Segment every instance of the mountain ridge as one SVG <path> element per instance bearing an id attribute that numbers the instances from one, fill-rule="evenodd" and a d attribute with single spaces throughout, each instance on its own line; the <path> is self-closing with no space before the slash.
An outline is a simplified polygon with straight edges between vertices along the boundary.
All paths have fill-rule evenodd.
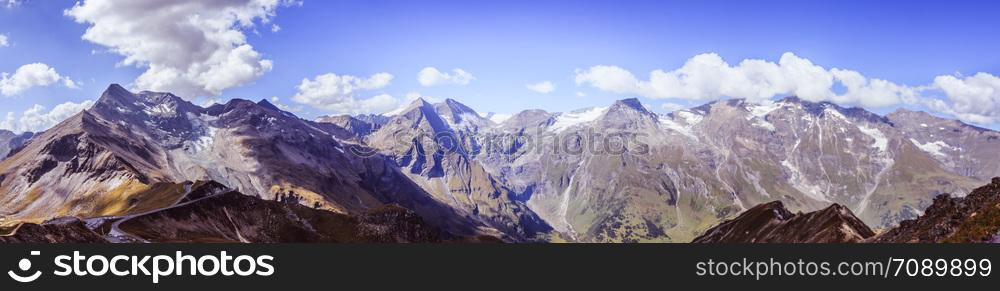
<path id="1" fill-rule="evenodd" d="M 166 92 L 132 92 L 112 83 L 91 108 L 34 137 L 7 160 L 0 161 L 0 215 L 13 220 L 40 221 L 56 216 L 127 215 L 136 211 L 163 206 L 171 201 L 129 202 L 167 189 L 167 184 L 195 180 L 217 180 L 246 195 L 273 201 L 292 194 L 300 204 L 338 213 L 357 214 L 383 205 L 397 204 L 414 211 L 431 224 L 458 235 L 490 234 L 514 241 L 639 242 L 650 241 L 690 241 L 707 229 L 759 204 L 777 200 L 789 211 L 815 212 L 833 204 L 842 205 L 875 229 L 886 229 L 921 215 L 940 193 L 966 194 L 989 177 L 1000 175 L 1000 162 L 993 151 L 1000 133 L 973 128 L 941 118 L 897 112 L 884 117 L 860 108 L 846 108 L 827 102 L 810 102 L 792 96 L 774 101 L 721 100 L 667 114 L 652 113 L 636 98 L 621 99 L 609 105 L 559 113 L 525 109 L 498 125 L 452 98 L 435 104 L 420 98 L 390 115 L 324 117 L 313 121 L 302 119 L 269 102 L 237 99 L 205 108 Z"/>

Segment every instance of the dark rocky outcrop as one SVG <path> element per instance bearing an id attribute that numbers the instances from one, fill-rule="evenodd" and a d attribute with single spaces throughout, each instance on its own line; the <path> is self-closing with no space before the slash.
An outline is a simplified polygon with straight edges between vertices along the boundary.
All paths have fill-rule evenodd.
<path id="1" fill-rule="evenodd" d="M 875 235 L 873 231 L 844 206 L 836 204 L 815 212 L 794 214 L 787 210 L 780 201 L 774 201 L 756 206 L 746 211 L 734 219 L 726 221 L 715 227 L 710 229 L 704 234 L 694 239 L 693 243 L 841 243 L 858 242 Z"/>
<path id="2" fill-rule="evenodd" d="M 923 215 L 916 219 L 902 221 L 899 226 L 885 232 L 869 241 L 878 243 L 931 243 L 950 242 L 963 243 L 1000 242 L 1000 178 L 993 178 L 992 183 L 976 189 L 966 197 L 958 198 L 943 194 L 936 197 L 931 205 L 925 210 Z"/>
<path id="3" fill-rule="evenodd" d="M 442 242 L 442 235 L 439 230 L 427 224 L 417 214 L 402 207 L 391 205 L 371 210 L 366 213 L 354 216 L 316 209 L 297 204 L 265 200 L 235 192 L 229 192 L 180 204 L 178 206 L 124 220 L 118 226 L 123 233 L 140 240 L 155 242 L 204 242 L 303 243 L 387 243 Z"/>
<path id="4" fill-rule="evenodd" d="M 108 241 L 102 236 L 87 227 L 85 223 L 78 219 L 72 218 L 66 218 L 40 224 L 26 223 L 22 224 L 0 231 L 4 235 L 0 235 L 0 243 L 107 243 Z"/>

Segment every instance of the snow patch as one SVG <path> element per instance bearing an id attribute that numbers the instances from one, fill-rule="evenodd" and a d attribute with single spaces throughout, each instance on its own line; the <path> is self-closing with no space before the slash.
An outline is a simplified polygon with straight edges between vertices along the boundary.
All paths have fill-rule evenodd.
<path id="1" fill-rule="evenodd" d="M 789 182 L 792 187 L 809 197 L 818 201 L 831 202 L 822 191 L 821 187 L 817 185 L 809 185 L 809 184 L 805 177 L 797 167 L 788 160 L 782 160 L 781 165 L 788 169 L 791 175 Z"/>
<path id="2" fill-rule="evenodd" d="M 851 121 L 838 110 L 831 108 L 827 107 L 824 111 L 827 115 L 832 116 L 845 121 L 849 122 Z"/>
<path id="3" fill-rule="evenodd" d="M 548 128 L 555 132 L 561 132 L 571 127 L 585 123 L 595 121 L 607 111 L 608 107 L 594 107 L 594 108 L 560 114 L 556 119 L 556 121 Z"/>
<path id="4" fill-rule="evenodd" d="M 692 125 L 682 125 L 676 122 L 665 116 L 659 116 L 658 120 L 661 125 L 669 129 L 689 137 L 696 140 L 698 139 L 694 132 Z"/>
<path id="5" fill-rule="evenodd" d="M 940 140 L 923 144 L 916 140 L 911 137 L 910 141 L 919 148 L 924 151 L 930 154 L 943 157 L 947 156 L 941 149 L 948 149 L 955 150 L 956 148 Z"/>
<path id="6" fill-rule="evenodd" d="M 775 102 L 772 100 L 764 100 L 759 104 L 755 104 L 748 107 L 749 110 L 752 115 L 759 118 L 762 118 L 775 110 L 782 108 L 786 104 L 782 102 Z"/>
<path id="7" fill-rule="evenodd" d="M 496 113 L 489 115 L 489 119 L 493 122 L 499 124 L 509 119 L 514 116 L 512 114 Z"/>
<path id="8" fill-rule="evenodd" d="M 864 125 L 859 125 L 858 128 L 861 132 L 873 138 L 874 140 L 873 147 L 878 148 L 880 152 L 886 152 L 888 148 L 888 140 L 884 134 L 880 130 L 876 128 L 872 128 Z"/>
<path id="9" fill-rule="evenodd" d="M 155 116 L 174 116 L 176 113 L 174 108 L 169 105 L 165 103 L 162 103 L 152 107 L 146 107 L 142 110 L 148 115 Z"/>
<path id="10" fill-rule="evenodd" d="M 704 120 L 704 116 L 687 110 L 677 111 L 676 115 L 682 119 L 684 119 L 686 123 L 690 126 L 694 126 Z"/>
<path id="11" fill-rule="evenodd" d="M 776 131 L 776 127 L 765 119 L 766 116 L 772 112 L 783 107 L 785 103 L 780 103 L 769 100 L 761 101 L 763 103 L 750 105 L 746 108 L 752 114 L 747 117 L 747 121 L 752 121 L 751 125 L 758 127 L 763 128 L 769 131 Z"/>
<path id="12" fill-rule="evenodd" d="M 205 134 L 199 137 L 195 140 L 186 142 L 188 146 L 188 151 L 192 153 L 198 153 L 202 152 L 211 148 L 214 143 L 214 137 L 219 129 L 214 127 L 208 126 L 206 129 Z"/>
<path id="13" fill-rule="evenodd" d="M 763 128 L 773 132 L 776 131 L 776 127 L 771 123 L 766 121 L 763 119 L 756 119 L 752 125 L 756 126 L 757 127 Z"/>

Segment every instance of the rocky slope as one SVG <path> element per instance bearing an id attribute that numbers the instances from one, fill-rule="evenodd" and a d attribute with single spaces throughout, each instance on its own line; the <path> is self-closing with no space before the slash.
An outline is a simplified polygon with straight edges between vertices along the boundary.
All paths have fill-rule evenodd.
<path id="1" fill-rule="evenodd" d="M 923 215 L 918 218 L 902 221 L 899 226 L 874 237 L 869 241 L 877 243 L 938 243 L 942 242 L 979 243 L 985 242 L 1000 243 L 1000 178 L 994 178 L 990 184 L 976 189 L 966 197 L 953 197 L 943 194 L 935 198 L 933 204 L 925 210 Z"/>
<path id="2" fill-rule="evenodd" d="M 489 237 L 455 237 L 427 223 L 416 213 L 396 205 L 387 205 L 356 215 L 348 215 L 303 206 L 296 195 L 281 196 L 276 202 L 242 194 L 215 182 L 182 183 L 186 192 L 174 205 L 133 215 L 91 218 L 84 220 L 70 217 L 54 219 L 40 224 L 26 223 L 11 227 L 0 234 L 0 243 L 106 243 L 110 242 L 205 243 L 221 242 L 240 243 L 418 243 L 452 241 L 498 241 Z"/>
<path id="3" fill-rule="evenodd" d="M 519 240 L 533 240 L 552 229 L 528 207 L 524 201 L 517 200 L 514 193 L 507 188 L 480 163 L 473 158 L 478 148 L 475 138 L 481 129 L 491 126 L 492 122 L 479 116 L 474 110 L 451 99 L 435 105 L 419 99 L 392 118 L 368 138 L 368 143 L 393 159 L 408 177 L 441 202 L 461 211 L 467 216 Z"/>
<path id="4" fill-rule="evenodd" d="M 130 218 L 121 222 L 118 226 L 122 233 L 141 241 L 158 242 L 186 242 L 275 243 L 396 243 L 441 242 L 443 237 L 439 230 L 425 223 L 416 213 L 395 205 L 387 205 L 353 216 L 305 207 L 294 200 L 269 201 L 232 191 L 178 206 Z"/>
<path id="5" fill-rule="evenodd" d="M 8 227 L 0 231 L 0 243 L 104 243 L 108 241 L 103 236 L 88 228 L 84 222 L 78 219 L 71 218 L 48 222 L 43 224 L 26 223 Z"/>
<path id="6" fill-rule="evenodd" d="M 372 152 L 359 145 L 340 140 L 325 126 L 298 118 L 264 101 L 257 103 L 237 99 L 207 108 L 199 107 L 169 93 L 148 92 L 132 93 L 117 85 L 111 85 L 94 107 L 74 116 L 32 139 L 24 148 L 0 163 L 0 215 L 8 221 L 37 222 L 62 216 L 92 217 L 132 215 L 172 205 L 183 191 L 177 188 L 182 181 L 215 180 L 244 194 L 270 200 L 294 193 L 302 205 L 347 214 L 359 214 L 391 204 L 397 204 L 417 212 L 431 224 L 456 234 L 488 233 L 493 232 L 436 200 L 401 173 L 390 160 L 378 154 L 360 155 L 354 152 Z"/>
<path id="7" fill-rule="evenodd" d="M 606 242 L 689 241 L 705 230 L 760 203 L 777 200 L 793 211 L 817 211 L 835 202 L 853 211 L 861 220 L 879 230 L 893 227 L 900 221 L 917 217 L 941 193 L 963 194 L 1000 172 L 995 163 L 972 161 L 994 159 L 999 133 L 927 115 L 900 110 L 885 117 L 857 108 L 845 108 L 829 103 L 814 103 L 791 97 L 777 101 L 758 103 L 735 100 L 720 101 L 666 114 L 651 113 L 636 99 L 624 99 L 610 105 L 557 114 L 538 110 L 524 111 L 497 125 L 452 99 L 435 105 L 420 100 L 405 110 L 392 114 L 388 123 L 370 135 L 365 143 L 392 157 L 410 177 L 439 200 L 474 214 L 487 202 L 534 215 L 556 232 L 555 240 Z M 520 219 L 510 213 L 491 211 L 486 214 L 524 227 Z M 466 199 L 477 192 L 498 193 L 484 199 Z M 469 165 L 470 170 L 457 171 L 448 164 Z"/>
<path id="8" fill-rule="evenodd" d="M 780 201 L 776 201 L 756 206 L 742 213 L 734 219 L 726 221 L 717 226 L 710 229 L 704 234 L 694 239 L 692 243 L 838 243 L 859 242 L 876 235 L 873 231 L 844 206 L 836 204 L 815 212 L 794 214 L 788 211 Z"/>

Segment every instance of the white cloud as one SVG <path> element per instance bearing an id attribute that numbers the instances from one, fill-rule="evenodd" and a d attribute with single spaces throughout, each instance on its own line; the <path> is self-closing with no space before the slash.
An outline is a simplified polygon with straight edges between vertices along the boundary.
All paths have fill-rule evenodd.
<path id="1" fill-rule="evenodd" d="M 493 122 L 499 124 L 513 117 L 513 114 L 503 113 L 489 113 L 487 116 L 488 120 L 489 119 Z"/>
<path id="2" fill-rule="evenodd" d="M 555 89 L 555 87 L 553 83 L 549 81 L 545 81 L 541 82 L 532 84 L 527 84 L 526 86 L 528 89 L 539 93 L 546 94 L 553 92 Z"/>
<path id="3" fill-rule="evenodd" d="M 588 96 L 584 93 L 582 92 L 577 91 L 579 92 L 576 92 L 576 96 L 579 97 L 583 97 Z"/>
<path id="4" fill-rule="evenodd" d="M 883 107 L 898 104 L 904 98 L 911 97 L 916 93 L 914 89 L 878 79 L 870 79 L 854 71 L 838 69 L 828 70 L 792 53 L 784 53 L 777 63 L 754 59 L 747 59 L 734 66 L 727 63 L 717 53 L 695 55 L 681 67 L 671 71 L 655 70 L 650 73 L 648 80 L 640 80 L 627 70 L 614 66 L 595 66 L 585 70 L 576 70 L 575 80 L 578 85 L 586 84 L 605 91 L 623 94 L 633 94 L 650 98 L 674 98 L 692 100 L 715 100 L 729 97 L 762 100 L 781 95 L 795 95 L 808 101 L 829 101 L 846 105 L 859 105 L 871 107 Z M 834 87 L 839 84 L 846 90 L 841 94 L 835 93 Z"/>
<path id="5" fill-rule="evenodd" d="M 20 67 L 12 74 L 4 72 L 0 76 L 0 95 L 9 96 L 17 95 L 33 87 L 48 86 L 61 81 L 63 85 L 69 88 L 78 88 L 76 83 L 68 77 L 62 76 L 54 69 L 43 63 L 32 63 Z"/>
<path id="6" fill-rule="evenodd" d="M 4 0 L 3 2 L 5 3 L 5 7 L 9 9 L 19 6 L 22 2 L 23 4 L 23 0 Z"/>
<path id="7" fill-rule="evenodd" d="M 836 68 L 826 69 L 791 53 L 784 53 L 777 63 L 761 60 L 747 59 L 734 66 L 727 63 L 718 55 L 710 53 L 694 56 L 681 67 L 672 71 L 655 70 L 650 73 L 648 80 L 641 80 L 625 69 L 614 66 L 598 66 L 576 71 L 575 80 L 578 85 L 589 85 L 604 91 L 625 94 L 633 94 L 650 98 L 672 98 L 703 101 L 727 98 L 746 98 L 753 101 L 770 99 L 776 96 L 793 95 L 809 101 L 828 101 L 843 105 L 858 105 L 871 108 L 879 108 L 902 104 L 917 105 L 936 112 L 951 115 L 966 122 L 982 124 L 1000 124 L 1000 77 L 981 72 L 969 77 L 944 75 L 936 77 L 932 84 L 920 86 L 907 86 L 880 79 L 869 78 L 856 71 Z M 941 92 L 944 98 L 929 98 L 929 92 Z"/>
<path id="8" fill-rule="evenodd" d="M 56 106 L 50 111 L 46 111 L 45 107 L 37 104 L 20 114 L 19 116 L 13 112 L 8 112 L 5 119 L 0 121 L 0 129 L 4 129 L 16 132 L 40 132 L 48 129 L 55 125 L 80 112 L 93 106 L 94 102 L 89 100 L 79 103 L 67 102 Z"/>
<path id="9" fill-rule="evenodd" d="M 0 34 L 0 47 L 8 47 L 9 45 L 9 43 L 8 36 L 4 34 Z"/>
<path id="10" fill-rule="evenodd" d="M 271 32 L 274 33 L 280 32 L 281 28 L 279 25 L 275 24 L 273 24 L 271 28 Z"/>
<path id="11" fill-rule="evenodd" d="M 257 23 L 266 24 L 274 17 L 279 6 L 295 4 L 286 0 L 217 0 L 213 1 L 191 0 L 164 1 L 160 0 L 86 0 L 78 3 L 63 13 L 78 22 L 90 25 L 84 34 L 83 39 L 108 47 L 110 51 L 124 56 L 123 65 L 130 65 L 147 69 L 134 83 L 138 89 L 173 92 L 187 98 L 203 96 L 219 96 L 223 90 L 250 83 L 272 69 L 272 61 L 265 58 L 247 42 L 243 30 L 252 30 Z"/>
<path id="12" fill-rule="evenodd" d="M 984 124 L 991 124 L 1000 123 L 1000 78 L 987 73 L 980 72 L 972 76 L 965 77 L 945 75 L 936 77 L 928 90 L 940 90 L 946 95 L 948 102 L 937 99 L 923 99 L 923 105 L 938 111 L 949 114 L 970 122 Z"/>
<path id="13" fill-rule="evenodd" d="M 337 110 L 341 113 L 347 113 L 355 115 L 357 114 L 378 113 L 384 113 L 399 107 L 401 103 L 399 100 L 388 94 L 382 94 L 366 99 L 351 99 L 352 102 L 345 103 L 341 108 L 343 109 Z"/>
<path id="14" fill-rule="evenodd" d="M 313 80 L 304 79 L 298 87 L 298 93 L 292 97 L 293 101 L 335 113 L 347 114 L 378 113 L 390 110 L 399 106 L 400 101 L 390 95 L 384 94 L 365 99 L 356 99 L 356 94 L 360 91 L 366 91 L 380 89 L 390 84 L 393 78 L 392 74 L 384 73 L 375 74 L 367 78 L 363 78 L 347 75 L 338 75 L 330 73 L 316 76 Z"/>
<path id="15" fill-rule="evenodd" d="M 665 103 L 661 105 L 661 108 L 669 112 L 672 112 L 685 109 L 689 106 L 684 105 L 675 103 Z"/>
<path id="16" fill-rule="evenodd" d="M 466 85 L 476 79 L 473 75 L 462 69 L 457 68 L 452 70 L 451 73 L 440 72 L 437 68 L 431 67 L 426 67 L 420 71 L 417 78 L 420 84 L 426 87 L 449 84 Z"/>

